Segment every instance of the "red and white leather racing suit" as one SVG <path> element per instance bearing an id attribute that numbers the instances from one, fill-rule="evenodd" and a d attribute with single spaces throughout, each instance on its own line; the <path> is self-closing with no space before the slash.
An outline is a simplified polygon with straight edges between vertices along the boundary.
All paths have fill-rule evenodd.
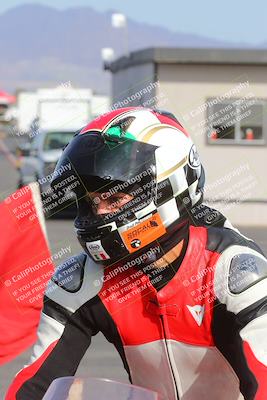
<path id="1" fill-rule="evenodd" d="M 102 268 L 83 253 L 67 261 L 60 266 L 48 286 L 38 332 L 38 342 L 34 345 L 29 365 L 19 372 L 9 389 L 6 400 L 41 400 L 50 383 L 57 377 L 75 374 L 80 361 L 91 342 L 91 337 L 101 331 L 118 351 L 132 383 L 158 391 L 164 400 L 207 400 L 267 400 L 267 261 L 255 243 L 240 234 L 224 219 L 210 225 L 199 221 L 195 225 L 192 220 L 187 229 L 188 239 L 181 258 L 180 252 L 172 264 L 175 275 L 160 289 L 156 284 L 159 280 L 154 268 L 133 263 L 121 262 L 112 267 Z M 181 237 L 172 235 L 170 247 L 164 250 L 166 254 L 181 244 Z M 180 258 L 177 269 L 175 263 Z"/>

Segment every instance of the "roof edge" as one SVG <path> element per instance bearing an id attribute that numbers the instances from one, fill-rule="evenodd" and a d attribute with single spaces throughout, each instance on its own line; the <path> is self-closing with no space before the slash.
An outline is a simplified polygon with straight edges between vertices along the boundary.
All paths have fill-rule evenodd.
<path id="1" fill-rule="evenodd" d="M 128 56 L 121 57 L 111 63 L 108 68 L 113 73 L 131 66 L 144 64 L 147 63 L 152 63 L 156 64 L 160 63 L 175 64 L 211 64 L 215 65 L 221 64 L 244 65 L 267 65 L 267 50 L 251 49 L 240 49 L 200 48 L 151 47 L 131 52 Z"/>

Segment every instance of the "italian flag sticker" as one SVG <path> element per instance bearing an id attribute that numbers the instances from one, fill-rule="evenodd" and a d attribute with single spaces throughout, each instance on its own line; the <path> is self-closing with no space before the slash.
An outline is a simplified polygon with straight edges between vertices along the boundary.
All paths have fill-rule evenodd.
<path id="1" fill-rule="evenodd" d="M 103 253 L 99 253 L 101 254 L 92 254 L 92 256 L 93 256 L 95 260 L 105 260 L 109 258 L 110 257 L 108 257 Z"/>
<path id="2" fill-rule="evenodd" d="M 100 240 L 96 240 L 98 241 L 87 242 L 86 245 L 87 248 L 93 258 L 97 261 L 105 260 L 110 259 L 109 255 L 107 254 L 102 245 Z"/>

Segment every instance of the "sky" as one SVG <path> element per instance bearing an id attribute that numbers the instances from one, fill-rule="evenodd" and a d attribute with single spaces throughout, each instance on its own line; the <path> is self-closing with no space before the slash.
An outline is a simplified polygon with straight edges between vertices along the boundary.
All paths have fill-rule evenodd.
<path id="1" fill-rule="evenodd" d="M 0 0 L 0 13 L 15 6 L 27 3 L 42 4 L 49 5 L 59 9 L 81 6 L 90 6 L 96 10 L 103 11 L 114 9 L 123 13 L 127 16 L 140 22 L 144 22 L 169 28 L 170 30 L 188 33 L 192 33 L 213 38 L 236 42 L 245 42 L 251 44 L 259 44 L 263 42 L 267 42 L 267 25 L 266 21 L 267 9 L 267 0 L 222 0 L 218 1 L 212 0 L 116 0 L 33 0 L 29 1 L 25 0 Z"/>

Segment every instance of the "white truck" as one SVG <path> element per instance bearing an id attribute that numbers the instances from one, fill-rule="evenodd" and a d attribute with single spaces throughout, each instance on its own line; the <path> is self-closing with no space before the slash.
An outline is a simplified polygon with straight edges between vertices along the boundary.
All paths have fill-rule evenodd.
<path id="1" fill-rule="evenodd" d="M 76 131 L 81 128 L 98 115 L 107 111 L 109 107 L 109 100 L 107 96 L 95 96 L 90 89 L 75 89 L 66 86 L 53 89 L 40 89 L 34 93 L 20 93 L 18 99 L 18 134 L 29 136 L 30 140 L 26 142 L 24 146 L 20 148 L 21 156 L 20 169 L 19 188 L 36 180 L 40 183 L 41 191 L 46 198 L 49 193 L 49 179 L 65 145 L 69 142 Z"/>
<path id="2" fill-rule="evenodd" d="M 90 119 L 92 114 L 91 107 L 93 94 L 91 89 L 75 89 L 65 84 L 58 87 L 49 89 L 43 88 L 33 92 L 21 92 L 18 94 L 17 109 L 17 126 L 18 134 L 21 135 L 27 134 L 30 130 L 33 121 L 38 120 L 38 124 L 41 129 L 75 130 L 87 123 Z"/>

